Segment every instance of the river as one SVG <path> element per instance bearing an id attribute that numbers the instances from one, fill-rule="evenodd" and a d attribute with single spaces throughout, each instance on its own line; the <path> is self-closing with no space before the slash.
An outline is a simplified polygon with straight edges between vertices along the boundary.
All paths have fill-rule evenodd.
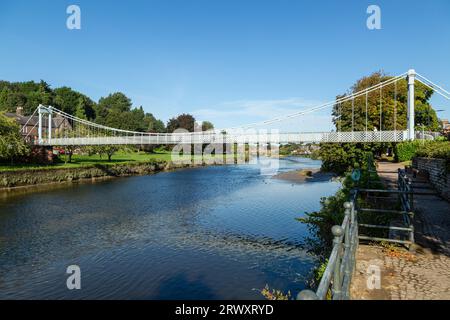
<path id="1" fill-rule="evenodd" d="M 9 192 L 0 194 L 0 299 L 264 299 L 259 291 L 267 284 L 271 287 L 295 294 L 304 287 L 317 259 L 304 249 L 304 241 L 308 234 L 307 227 L 294 219 L 320 208 L 320 198 L 335 193 L 341 184 L 332 181 L 293 183 L 261 175 L 260 164 L 254 163 L 242 165 L 214 166 L 159 173 L 154 175 L 112 179 L 107 181 L 75 183 L 70 185 L 41 187 L 31 192 Z M 303 158 L 280 159 L 280 171 L 320 167 L 320 161 Z M 79 265 L 81 272 L 81 290 L 68 290 L 66 284 L 68 265 Z"/>

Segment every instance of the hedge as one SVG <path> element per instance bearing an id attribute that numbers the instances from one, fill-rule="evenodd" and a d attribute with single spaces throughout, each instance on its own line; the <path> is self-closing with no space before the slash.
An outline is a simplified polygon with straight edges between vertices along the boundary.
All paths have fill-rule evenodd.
<path id="1" fill-rule="evenodd" d="M 450 141 L 412 141 L 410 142 L 403 142 L 396 145 L 395 150 L 395 160 L 401 162 L 408 161 L 417 156 L 419 157 L 436 158 L 450 160 Z"/>

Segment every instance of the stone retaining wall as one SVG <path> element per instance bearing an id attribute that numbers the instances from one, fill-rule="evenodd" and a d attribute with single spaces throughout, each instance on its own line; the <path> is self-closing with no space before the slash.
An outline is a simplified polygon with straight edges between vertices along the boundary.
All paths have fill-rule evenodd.
<path id="1" fill-rule="evenodd" d="M 439 194 L 444 198 L 450 202 L 450 174 L 447 173 L 446 160 L 442 159 L 425 158 L 417 157 L 413 159 L 413 167 L 419 170 L 428 174 L 430 183 L 434 186 Z"/>

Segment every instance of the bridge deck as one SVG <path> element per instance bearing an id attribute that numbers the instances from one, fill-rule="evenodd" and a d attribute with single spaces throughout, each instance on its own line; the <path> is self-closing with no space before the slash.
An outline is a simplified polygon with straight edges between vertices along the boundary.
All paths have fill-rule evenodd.
<path id="1" fill-rule="evenodd" d="M 83 137 L 67 137 L 61 138 L 43 139 L 39 145 L 50 145 L 54 146 L 75 145 L 147 145 L 174 144 L 209 144 L 232 143 L 248 143 L 252 144 L 261 143 L 316 143 L 327 142 L 331 143 L 350 142 L 392 142 L 403 141 L 407 136 L 407 131 L 359 131 L 357 132 L 332 132 L 310 133 L 287 133 L 235 134 L 203 133 L 181 134 L 177 133 L 167 134 L 151 134 L 145 133 L 128 136 Z"/>

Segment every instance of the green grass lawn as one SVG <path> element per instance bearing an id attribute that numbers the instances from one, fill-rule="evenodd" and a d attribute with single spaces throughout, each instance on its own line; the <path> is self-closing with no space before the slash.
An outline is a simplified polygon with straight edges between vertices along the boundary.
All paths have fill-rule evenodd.
<path id="1" fill-rule="evenodd" d="M 152 160 L 171 161 L 171 152 L 167 151 L 159 151 L 152 153 L 125 151 L 119 151 L 113 155 L 110 162 L 105 154 L 101 158 L 97 153 L 91 156 L 74 154 L 70 163 L 65 163 L 66 160 L 65 155 L 59 155 L 59 162 L 49 165 L 27 164 L 0 164 L 0 172 L 5 171 L 27 170 L 32 169 L 49 169 L 72 168 L 102 164 L 100 165 L 108 165 L 129 163 L 136 162 L 144 162 Z M 200 158 L 204 160 L 208 157 L 215 158 L 214 154 L 209 156 L 193 156 L 191 160 Z"/>
<path id="2" fill-rule="evenodd" d="M 136 162 L 143 162 L 151 160 L 155 160 L 170 161 L 171 157 L 170 152 L 158 152 L 154 153 L 138 152 L 127 152 L 119 151 L 113 155 L 110 163 L 105 155 L 102 158 L 97 154 L 91 156 L 85 155 L 73 155 L 71 163 L 65 163 L 65 156 L 61 155 L 59 158 L 60 162 L 49 165 L 25 164 L 15 164 L 11 165 L 5 164 L 0 164 L 0 171 L 12 171 L 16 170 L 39 169 L 73 168 L 98 164 L 107 165 Z"/>

